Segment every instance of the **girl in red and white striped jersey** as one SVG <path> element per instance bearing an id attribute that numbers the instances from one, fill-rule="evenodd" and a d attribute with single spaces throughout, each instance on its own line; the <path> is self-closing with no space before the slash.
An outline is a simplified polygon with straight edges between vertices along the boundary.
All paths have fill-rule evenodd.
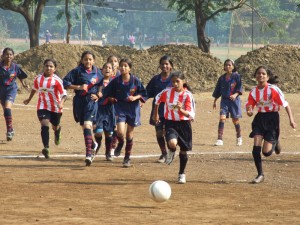
<path id="1" fill-rule="evenodd" d="M 291 127 L 295 129 L 296 127 L 291 109 L 282 92 L 277 86 L 278 81 L 278 77 L 273 75 L 271 71 L 264 66 L 260 66 L 255 70 L 254 76 L 258 83 L 256 87 L 251 90 L 246 103 L 247 116 L 252 116 L 254 107 L 256 107 L 258 111 L 252 123 L 252 131 L 249 136 L 254 139 L 254 144 L 252 153 L 258 174 L 256 178 L 251 183 L 260 183 L 264 181 L 264 176 L 262 168 L 261 151 L 263 155 L 267 157 L 271 155 L 274 149 L 277 155 L 281 150 L 278 142 L 280 126 L 279 121 L 279 111 L 281 105 L 285 108 L 289 118 Z"/>
<path id="2" fill-rule="evenodd" d="M 34 81 L 32 89 L 30 95 L 28 99 L 24 100 L 24 104 L 27 105 L 32 99 L 36 92 L 38 92 L 37 115 L 41 124 L 41 136 L 44 147 L 41 153 L 46 157 L 44 158 L 49 158 L 50 154 L 49 147 L 49 126 L 50 122 L 54 131 L 55 143 L 57 146 L 60 142 L 60 135 L 61 131 L 60 120 L 62 115 L 63 105 L 67 97 L 66 90 L 64 89 L 62 81 L 55 73 L 57 65 L 56 61 L 52 59 L 46 59 L 44 62 L 44 73 L 37 76 Z"/>
<path id="3" fill-rule="evenodd" d="M 185 82 L 185 77 L 183 73 L 179 71 L 171 73 L 173 87 L 164 90 L 158 94 L 155 98 L 155 107 L 153 115 L 153 120 L 157 123 L 159 122 L 159 118 L 158 109 L 161 102 L 165 103 L 164 107 L 164 111 L 166 138 L 168 149 L 167 157 L 166 158 L 165 163 L 170 165 L 174 158 L 177 144 L 180 148 L 179 156 L 180 160 L 180 166 L 179 170 L 178 183 L 186 183 L 185 170 L 188 160 L 187 151 L 192 150 L 192 135 L 191 120 L 193 120 L 195 116 L 195 102 L 192 94 L 189 90 L 189 88 Z"/>

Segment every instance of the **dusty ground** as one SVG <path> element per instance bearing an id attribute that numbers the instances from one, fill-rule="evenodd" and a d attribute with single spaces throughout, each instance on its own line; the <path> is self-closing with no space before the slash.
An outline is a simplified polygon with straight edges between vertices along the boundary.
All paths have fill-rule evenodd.
<path id="1" fill-rule="evenodd" d="M 300 218 L 300 147 L 300 132 L 289 127 L 286 113 L 282 110 L 281 123 L 281 139 L 283 147 L 283 153 L 264 159 L 265 183 L 254 185 L 249 183 L 257 174 L 251 157 L 252 139 L 248 138 L 252 118 L 248 118 L 245 114 L 241 122 L 244 144 L 239 147 L 235 146 L 234 128 L 230 121 L 225 124 L 224 147 L 213 147 L 217 134 L 218 112 L 212 111 L 212 100 L 211 93 L 195 94 L 197 102 L 197 115 L 193 127 L 193 150 L 186 169 L 187 183 L 182 185 L 176 183 L 179 164 L 178 156 L 171 166 L 156 163 L 159 153 L 155 138 L 154 129 L 148 123 L 150 101 L 144 106 L 142 115 L 143 125 L 137 128 L 135 132 L 132 168 L 122 168 L 122 158 L 117 158 L 111 163 L 105 162 L 102 154 L 95 160 L 90 168 L 84 165 L 84 144 L 81 128 L 73 121 L 71 109 L 71 99 L 66 104 L 66 108 L 62 119 L 63 135 L 61 146 L 55 146 L 51 132 L 51 149 L 53 157 L 49 160 L 38 158 L 42 145 L 40 137 L 40 127 L 36 115 L 35 107 L 36 99 L 32 100 L 31 105 L 25 107 L 21 103 L 28 95 L 19 95 L 13 109 L 13 120 L 16 133 L 14 140 L 8 143 L 5 139 L 4 119 L 0 119 L 0 180 L 1 200 L 0 224 L 52 224 L 181 224 L 300 224 Z M 151 200 L 148 194 L 148 187 L 154 180 L 164 179 L 171 185 L 172 193 L 170 200 L 164 203 L 157 203 Z M 300 123 L 299 95 L 288 93 L 287 98 L 294 112 L 296 122 Z M 138 156 L 154 155 L 151 157 L 138 157 Z M 8 156 L 24 156 L 11 158 Z"/>

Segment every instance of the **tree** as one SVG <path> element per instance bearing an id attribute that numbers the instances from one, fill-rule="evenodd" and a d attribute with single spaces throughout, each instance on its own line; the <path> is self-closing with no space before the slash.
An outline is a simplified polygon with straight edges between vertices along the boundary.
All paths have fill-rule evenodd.
<path id="1" fill-rule="evenodd" d="M 198 47 L 204 52 L 210 52 L 210 39 L 206 36 L 205 31 L 207 21 L 216 19 L 218 15 L 224 12 L 232 11 L 242 7 L 246 4 L 247 0 L 232 0 L 230 1 L 222 0 L 169 0 L 168 8 L 175 8 L 177 11 L 177 18 L 179 21 L 183 21 L 191 23 L 194 18 L 196 22 L 197 37 Z"/>
<path id="2" fill-rule="evenodd" d="M 30 42 L 30 49 L 39 45 L 39 35 L 41 18 L 46 2 L 46 0 L 0 0 L 0 8 L 4 9 L 5 10 L 10 10 L 20 14 L 24 17 L 28 26 Z"/>

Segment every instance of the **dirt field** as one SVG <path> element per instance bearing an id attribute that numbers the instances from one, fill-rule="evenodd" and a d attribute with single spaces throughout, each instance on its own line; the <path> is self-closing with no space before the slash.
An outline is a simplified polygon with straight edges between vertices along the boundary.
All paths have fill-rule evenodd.
<path id="1" fill-rule="evenodd" d="M 218 111 L 212 111 L 212 100 L 211 93 L 195 94 L 197 105 L 196 119 L 193 124 L 193 151 L 190 155 L 186 171 L 187 183 L 182 185 L 176 183 L 179 165 L 178 156 L 171 166 L 156 163 L 159 153 L 155 138 L 154 128 L 148 124 L 150 102 L 146 103 L 142 110 L 143 125 L 135 130 L 132 164 L 132 168 L 122 168 L 122 157 L 115 158 L 113 162 L 104 161 L 102 146 L 100 156 L 96 158 L 91 167 L 85 167 L 84 158 L 84 143 L 81 128 L 72 120 L 71 99 L 66 104 L 62 120 L 63 133 L 61 146 L 55 146 L 53 140 L 53 132 L 50 136 L 52 156 L 50 161 L 38 156 L 42 147 L 40 135 L 40 126 L 36 116 L 36 99 L 33 99 L 30 106 L 23 106 L 22 102 L 28 94 L 19 95 L 13 109 L 13 121 L 16 134 L 12 142 L 6 142 L 4 118 L 0 119 L 0 178 L 1 200 L 0 225 L 13 224 L 125 224 L 270 224 L 300 224 L 300 134 L 299 129 L 294 131 L 289 125 L 285 110 L 281 111 L 281 141 L 283 148 L 282 154 L 264 158 L 263 165 L 266 182 L 256 185 L 248 183 L 257 175 L 251 154 L 253 140 L 248 137 L 252 118 L 248 118 L 245 113 L 241 123 L 244 144 L 239 147 L 235 146 L 235 130 L 230 120 L 226 122 L 224 136 L 224 146 L 220 147 L 213 146 L 217 136 Z M 165 180 L 171 185 L 172 195 L 169 201 L 162 203 L 157 203 L 151 200 L 148 193 L 148 187 L 154 180 Z M 287 94 L 287 98 L 293 110 L 296 122 L 300 123 L 300 107 L 299 94 Z"/>

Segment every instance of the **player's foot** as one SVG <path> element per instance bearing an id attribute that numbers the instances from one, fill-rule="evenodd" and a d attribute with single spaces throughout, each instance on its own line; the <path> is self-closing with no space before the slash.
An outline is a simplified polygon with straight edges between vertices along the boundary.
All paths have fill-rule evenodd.
<path id="1" fill-rule="evenodd" d="M 264 175 L 262 174 L 260 175 L 259 175 L 251 182 L 254 184 L 262 183 L 264 180 Z"/>
<path id="2" fill-rule="evenodd" d="M 120 156 L 123 145 L 123 144 L 118 143 L 118 144 L 114 151 L 114 156 L 118 157 L 119 156 Z"/>
<path id="3" fill-rule="evenodd" d="M 59 145 L 60 144 L 61 136 L 61 127 L 58 128 L 60 129 L 58 129 L 54 132 L 55 136 L 54 134 L 55 138 L 55 139 L 54 142 L 55 140 L 55 145 Z"/>
<path id="4" fill-rule="evenodd" d="M 46 159 L 50 158 L 50 153 L 49 148 L 43 148 L 42 151 L 42 153 Z"/>
<path id="5" fill-rule="evenodd" d="M 278 141 L 275 147 L 275 152 L 276 154 L 280 154 L 281 152 L 281 145 L 279 141 Z"/>
<path id="6" fill-rule="evenodd" d="M 159 159 L 156 161 L 159 163 L 164 163 L 166 160 L 166 155 L 162 154 L 163 155 L 160 155 Z"/>
<path id="7" fill-rule="evenodd" d="M 169 150 L 168 149 L 167 155 L 165 161 L 165 163 L 169 165 L 173 162 L 175 155 L 175 150 L 174 152 Z"/>
<path id="8" fill-rule="evenodd" d="M 242 137 L 238 137 L 240 138 L 237 138 L 236 143 L 237 146 L 241 146 L 242 144 Z"/>
<path id="9" fill-rule="evenodd" d="M 184 174 L 179 174 L 178 179 L 178 183 L 181 184 L 185 184 L 186 182 L 186 175 Z"/>
<path id="10" fill-rule="evenodd" d="M 126 158 L 125 156 L 123 163 L 123 167 L 127 168 L 131 167 L 130 158 Z"/>
<path id="11" fill-rule="evenodd" d="M 90 156 L 86 156 L 85 162 L 86 164 L 86 166 L 90 166 L 92 163 L 92 157 Z"/>
<path id="12" fill-rule="evenodd" d="M 214 145 L 217 146 L 223 146 L 223 140 L 218 139 Z"/>
<path id="13" fill-rule="evenodd" d="M 109 154 L 106 154 L 106 160 L 109 161 L 113 161 L 113 157 Z"/>
<path id="14" fill-rule="evenodd" d="M 111 156 L 114 156 L 115 148 L 112 148 L 111 151 Z"/>
<path id="15" fill-rule="evenodd" d="M 7 135 L 7 141 L 12 141 L 14 134 L 14 130 L 10 130 L 12 131 L 7 132 L 6 137 Z"/>
<path id="16" fill-rule="evenodd" d="M 93 142 L 92 149 L 92 153 L 91 160 L 93 161 L 98 153 L 100 148 L 97 142 Z"/>

